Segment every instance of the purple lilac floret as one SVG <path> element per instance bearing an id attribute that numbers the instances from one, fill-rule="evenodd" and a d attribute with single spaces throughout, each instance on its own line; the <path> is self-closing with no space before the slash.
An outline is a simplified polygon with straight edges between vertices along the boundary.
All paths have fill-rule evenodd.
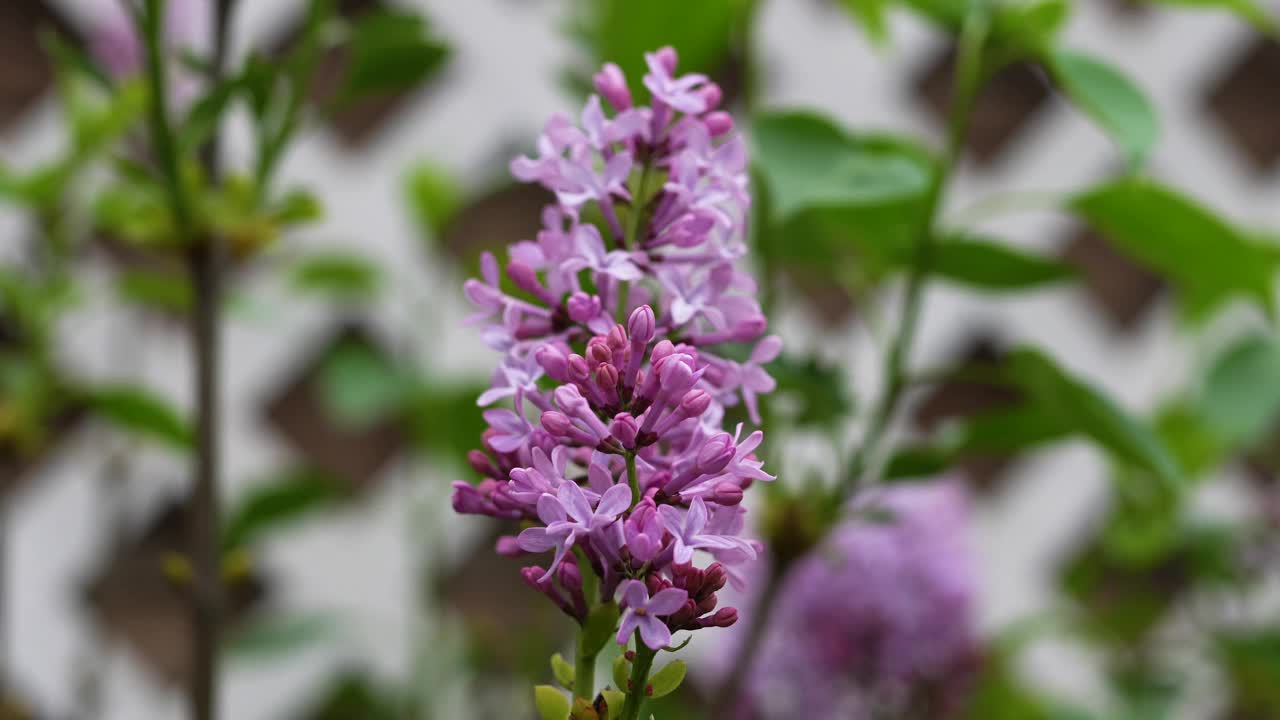
<path id="1" fill-rule="evenodd" d="M 855 519 L 833 531 L 826 543 L 794 566 L 787 575 L 771 615 L 771 623 L 744 687 L 752 718 L 820 717 L 871 718 L 884 711 L 893 716 L 916 717 L 924 703 L 929 717 L 955 717 L 978 655 L 974 613 L 976 563 L 969 538 L 968 499 L 962 485 L 953 481 L 892 488 L 865 500 L 888 512 L 884 520 Z"/>
<path id="2" fill-rule="evenodd" d="M 562 114 L 549 119 L 533 155 L 512 161 L 513 176 L 545 186 L 557 199 L 543 210 L 541 232 L 509 247 L 505 267 L 490 253 L 482 258 L 481 277 L 465 283 L 484 342 L 505 355 L 481 401 L 488 427 L 469 459 L 482 481 L 455 484 L 453 503 L 457 512 L 487 515 L 525 524 L 518 537 L 498 542 L 502 554 L 553 553 L 550 565 L 524 568 L 524 578 L 571 616 L 583 622 L 592 605 L 616 599 L 623 613 L 618 642 L 636 633 L 655 651 L 671 642 L 671 632 L 734 624 L 738 611 L 719 607 L 716 593 L 730 581 L 740 585 L 743 566 L 756 558 L 758 547 L 742 537 L 744 492 L 755 482 L 773 480 L 754 453 L 764 438 L 760 430 L 724 429 L 725 408 L 742 403 L 753 423 L 759 423 L 758 396 L 772 391 L 775 382 L 762 367 L 778 355 L 782 342 L 768 335 L 752 278 L 737 267 L 745 254 L 745 223 L 750 202 L 745 146 L 729 115 L 718 110 L 720 89 L 701 75 L 676 76 L 677 53 L 667 47 L 646 56 L 651 106 L 636 106 L 622 71 L 612 63 L 603 67 L 577 124 Z M 584 598 L 583 572 L 599 576 L 600 597 Z M 736 361 L 721 349 L 731 344 L 749 344 Z M 699 552 L 711 563 L 697 567 Z"/>

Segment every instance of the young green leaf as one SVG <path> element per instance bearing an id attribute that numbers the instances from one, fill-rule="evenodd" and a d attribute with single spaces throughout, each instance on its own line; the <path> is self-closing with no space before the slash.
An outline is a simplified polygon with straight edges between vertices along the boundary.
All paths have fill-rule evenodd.
<path id="1" fill-rule="evenodd" d="M 330 478 L 320 473 L 306 470 L 295 470 L 256 486 L 234 503 L 222 532 L 222 546 L 227 550 L 251 544 L 272 530 L 301 518 L 308 514 L 330 506 L 342 496 L 341 488 Z"/>
<path id="2" fill-rule="evenodd" d="M 85 398 L 90 409 L 120 428 L 180 450 L 190 449 L 194 441 L 193 432 L 187 419 L 162 398 L 142 387 L 125 385 L 109 385 L 94 388 L 88 392 Z"/>
<path id="3" fill-rule="evenodd" d="M 713 74 L 725 68 L 730 58 L 733 28 L 743 21 L 747 3 L 736 0 L 647 0 L 641 3 L 630 0 L 576 0 L 570 24 L 571 31 L 592 51 L 593 68 L 604 62 L 617 62 L 622 69 L 637 100 L 648 96 L 641 79 L 647 70 L 642 54 L 666 45 L 674 47 L 679 55 L 679 71 Z"/>
<path id="4" fill-rule="evenodd" d="M 995 292 L 1024 290 L 1064 281 L 1072 277 L 1072 270 L 1061 262 L 1013 249 L 998 242 L 960 236 L 940 240 L 934 247 L 932 270 L 941 278 L 982 290 Z"/>
<path id="5" fill-rule="evenodd" d="M 449 55 L 449 47 L 431 35 L 426 20 L 417 13 L 398 10 L 379 10 L 369 12 L 358 20 L 353 30 L 351 41 L 351 57 L 341 97 L 345 103 L 369 95 L 395 92 L 409 89 L 423 81 L 441 68 Z"/>
<path id="6" fill-rule="evenodd" d="M 356 254 L 343 252 L 326 252 L 312 255 L 301 260 L 291 271 L 291 284 L 297 291 L 325 295 L 340 300 L 366 299 L 377 292 L 382 280 L 380 269 L 367 259 Z"/>
<path id="7" fill-rule="evenodd" d="M 462 192 L 456 180 L 439 167 L 428 163 L 420 163 L 412 169 L 406 179 L 405 189 L 407 200 L 421 229 L 438 239 L 450 221 L 462 206 Z"/>
<path id="8" fill-rule="evenodd" d="M 264 660 L 293 654 L 332 637 L 337 629 L 336 619 L 326 614 L 293 615 L 289 614 L 261 618 L 228 636 L 225 649 L 235 660 Z"/>
<path id="9" fill-rule="evenodd" d="M 539 685 L 534 688 L 535 696 L 535 706 L 541 720 L 567 720 L 571 707 L 569 699 L 559 690 L 552 686 L 546 685 Z"/>
<path id="10" fill-rule="evenodd" d="M 1099 390 L 1069 375 L 1044 354 L 1031 349 L 1022 349 L 1011 354 L 1007 361 L 1008 378 L 1028 396 L 1027 405 L 1044 416 L 1047 427 L 1057 426 L 1063 429 L 1089 438 L 1118 458 L 1151 472 L 1171 486 L 1181 484 L 1182 473 L 1173 456 L 1151 429 L 1123 411 Z"/>
<path id="11" fill-rule="evenodd" d="M 1084 53 L 1060 49 L 1051 51 L 1047 61 L 1058 83 L 1075 104 L 1103 128 L 1123 151 L 1132 166 L 1139 167 L 1145 163 L 1156 140 L 1159 130 L 1156 112 L 1144 94 L 1122 73 L 1098 59 Z"/>
<path id="12" fill-rule="evenodd" d="M 1280 414 L 1280 343 L 1274 338 L 1254 335 L 1242 339 L 1217 358 L 1208 373 L 1199 403 L 1200 415 L 1211 431 L 1230 447 L 1253 443 L 1261 438 Z"/>
<path id="13" fill-rule="evenodd" d="M 928 185 L 931 169 L 916 153 L 882 143 L 861 142 L 848 136 L 828 119 L 812 113 L 781 112 L 762 115 L 752 125 L 754 160 L 768 187 L 775 216 L 781 221 L 805 209 L 874 205 L 896 202 L 922 195 Z"/>
<path id="14" fill-rule="evenodd" d="M 122 271 L 116 278 L 116 290 L 122 299 L 159 310 L 177 314 L 187 313 L 192 305 L 192 287 L 183 275 L 172 272 L 142 269 Z"/>
<path id="15" fill-rule="evenodd" d="M 612 602 L 607 602 L 593 608 L 590 613 L 582 630 L 585 634 L 582 650 L 589 655 L 593 655 L 599 652 L 613 637 L 617 627 L 619 612 L 617 604 Z"/>
<path id="16" fill-rule="evenodd" d="M 889 0 L 839 0 L 840 5 L 848 11 L 860 24 L 872 41 L 878 45 L 883 44 L 888 37 L 887 11 L 890 4 Z"/>
<path id="17" fill-rule="evenodd" d="M 1220 9 L 1234 14 L 1252 25 L 1259 30 L 1270 35 L 1275 36 L 1280 28 L 1274 16 L 1259 3 L 1254 0 L 1147 0 L 1151 2 L 1172 6 L 1206 9 Z"/>
<path id="18" fill-rule="evenodd" d="M 553 674 L 559 684 L 566 689 L 572 689 L 574 684 L 576 673 L 574 666 L 566 661 L 560 653 L 555 653 L 551 658 L 550 662 Z"/>
<path id="19" fill-rule="evenodd" d="M 663 697 L 675 691 L 683 681 L 687 670 L 686 664 L 679 659 L 668 664 L 649 677 L 649 685 L 652 689 L 651 698 L 655 699 Z"/>
<path id="20" fill-rule="evenodd" d="M 612 664 L 612 677 L 615 686 L 621 690 L 625 691 L 628 689 L 628 685 L 632 669 L 632 665 L 626 658 L 625 654 L 619 654 L 615 658 Z"/>
<path id="21" fill-rule="evenodd" d="M 1149 180 L 1133 178 L 1102 185 L 1075 197 L 1070 204 L 1071 209 L 1105 235 L 1121 251 L 1167 278 L 1178 290 L 1185 309 L 1191 318 L 1202 318 L 1234 296 L 1243 296 L 1256 302 L 1270 314 L 1274 314 L 1273 280 L 1278 261 L 1276 254 L 1244 234 L 1226 220 L 1175 191 Z"/>

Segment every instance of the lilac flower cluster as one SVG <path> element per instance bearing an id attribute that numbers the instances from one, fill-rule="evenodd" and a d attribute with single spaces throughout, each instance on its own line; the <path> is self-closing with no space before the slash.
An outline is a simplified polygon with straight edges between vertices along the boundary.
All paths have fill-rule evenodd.
<path id="1" fill-rule="evenodd" d="M 968 498 L 962 486 L 954 481 L 890 488 L 873 501 L 889 515 L 882 521 L 856 520 L 834 530 L 824 545 L 790 569 L 770 617 L 774 618 L 744 685 L 753 718 L 819 717 L 872 718 L 887 712 L 894 717 L 953 717 L 977 659 L 978 648 L 974 623 L 975 560 L 968 536 Z"/>
<path id="2" fill-rule="evenodd" d="M 504 274 L 492 254 L 482 258 L 482 278 L 465 284 L 486 344 L 505 355 L 479 405 L 510 404 L 485 410 L 484 449 L 471 452 L 470 463 L 484 477 L 478 484 L 455 483 L 455 510 L 524 522 L 523 532 L 498 542 L 502 554 L 553 553 L 550 565 L 525 567 L 524 578 L 571 616 L 583 622 L 592 606 L 617 598 L 624 614 L 616 639 L 623 644 L 636 631 L 652 650 L 668 645 L 673 631 L 731 625 L 737 610 L 717 607 L 716 591 L 739 580 L 741 565 L 755 558 L 758 548 L 739 536 L 744 524 L 743 492 L 756 480 L 772 480 L 754 454 L 763 433 L 722 430 L 725 407 L 743 403 L 753 422 L 760 422 L 756 396 L 772 391 L 775 381 L 761 368 L 781 350 L 778 337 L 763 337 L 766 327 L 751 278 L 735 266 L 745 253 L 744 228 L 749 202 L 746 150 L 728 114 L 716 110 L 722 92 L 702 75 L 675 76 L 676 52 L 665 48 L 646 56 L 651 107 L 635 106 L 621 69 L 609 63 L 596 77 L 579 126 L 560 114 L 551 118 L 537 144 L 537 156 L 516 158 L 511 171 L 521 180 L 541 183 L 555 194 L 536 239 L 511 245 Z M 727 343 L 755 343 L 736 361 L 714 348 Z M 715 560 L 703 569 L 694 565 L 697 550 Z M 599 597 L 586 597 L 584 587 L 599 587 Z M 584 573 L 593 573 L 601 582 L 584 583 Z"/>

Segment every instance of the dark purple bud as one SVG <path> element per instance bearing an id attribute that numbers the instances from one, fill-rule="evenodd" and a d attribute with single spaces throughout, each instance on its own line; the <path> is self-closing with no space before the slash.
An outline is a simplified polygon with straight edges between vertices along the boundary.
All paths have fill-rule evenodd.
<path id="1" fill-rule="evenodd" d="M 588 323 L 600 314 L 602 306 L 600 298 L 579 291 L 572 294 L 567 302 L 567 309 L 570 319 L 579 323 Z"/>
<path id="2" fill-rule="evenodd" d="M 734 122 L 732 116 L 728 113 L 721 111 L 710 112 L 702 118 L 710 136 L 714 138 L 722 136 L 732 131 L 734 127 Z"/>
<path id="3" fill-rule="evenodd" d="M 569 418 L 565 414 L 555 411 L 544 411 L 541 416 L 541 424 L 544 430 L 550 434 L 557 437 L 563 437 L 569 434 L 572 424 Z"/>
<path id="4" fill-rule="evenodd" d="M 561 587 L 567 592 L 577 618 L 584 619 L 589 612 L 583 590 L 583 580 L 581 572 L 577 565 L 566 561 L 560 565 L 558 571 L 558 577 Z"/>
<path id="5" fill-rule="evenodd" d="M 724 506 L 734 506 L 741 503 L 744 494 L 742 488 L 738 485 L 731 482 L 722 482 L 716 485 L 712 494 L 709 499 L 715 503 Z"/>
<path id="6" fill-rule="evenodd" d="M 499 474 L 497 469 L 493 464 L 492 459 L 485 453 L 479 450 L 470 450 L 467 455 L 468 462 L 475 471 L 484 477 L 497 478 Z"/>
<path id="7" fill-rule="evenodd" d="M 549 377 L 558 382 L 569 382 L 568 367 L 568 359 L 562 351 L 552 346 L 544 345 L 536 350 L 535 359 Z"/>
<path id="8" fill-rule="evenodd" d="M 665 46 L 656 52 L 656 55 L 660 65 L 670 74 L 674 74 L 678 65 L 678 55 L 675 49 L 671 46 Z"/>
<path id="9" fill-rule="evenodd" d="M 656 319 L 653 309 L 648 305 L 642 305 L 634 310 L 631 314 L 628 323 L 628 333 L 632 342 L 645 345 L 652 341 L 656 331 Z"/>
<path id="10" fill-rule="evenodd" d="M 613 353 L 604 337 L 598 336 L 591 339 L 588 343 L 586 349 L 586 355 L 588 360 L 597 365 L 611 363 L 613 358 Z"/>
<path id="11" fill-rule="evenodd" d="M 602 363 L 597 367 L 595 379 L 598 386 L 604 390 L 616 390 L 619 378 L 619 374 L 616 368 L 612 365 Z"/>
<path id="12" fill-rule="evenodd" d="M 629 346 L 629 342 L 626 330 L 621 324 L 615 324 L 610 330 L 605 338 L 610 348 L 616 353 L 625 349 Z"/>
<path id="13" fill-rule="evenodd" d="M 730 607 L 726 607 L 717 611 L 711 618 L 703 620 L 704 627 L 717 627 L 726 628 L 735 624 L 738 619 L 738 612 L 736 608 Z"/>
<path id="14" fill-rule="evenodd" d="M 626 449 L 634 449 L 637 434 L 639 430 L 639 426 L 633 416 L 627 413 L 621 413 L 615 417 L 609 427 L 611 436 L 618 440 Z"/>
<path id="15" fill-rule="evenodd" d="M 493 514 L 493 507 L 486 495 L 478 488 L 463 482 L 455 482 L 453 486 L 452 505 L 456 513 L 463 514 L 481 514 L 488 515 Z"/>
<path id="16" fill-rule="evenodd" d="M 522 568 L 521 573 L 522 579 L 531 587 L 540 592 L 544 590 L 541 582 L 546 573 L 543 568 L 536 566 Z"/>
<path id="17" fill-rule="evenodd" d="M 632 98 L 622 70 L 615 63 L 607 63 L 600 72 L 593 76 L 593 84 L 597 92 L 618 111 L 630 108 L 632 104 Z"/>
<path id="18" fill-rule="evenodd" d="M 704 576 L 704 587 L 713 592 L 718 590 L 724 587 L 728 580 L 728 575 L 721 563 L 718 562 L 710 564 L 703 572 Z"/>

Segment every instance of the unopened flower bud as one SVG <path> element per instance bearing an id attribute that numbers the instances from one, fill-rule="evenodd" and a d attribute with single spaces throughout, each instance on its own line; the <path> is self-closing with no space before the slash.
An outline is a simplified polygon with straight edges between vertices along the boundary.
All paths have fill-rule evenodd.
<path id="1" fill-rule="evenodd" d="M 475 471 L 484 477 L 493 478 L 497 478 L 499 474 L 490 457 L 482 451 L 474 449 L 468 452 L 467 457 L 468 462 Z"/>
<path id="2" fill-rule="evenodd" d="M 722 432 L 713 436 L 705 442 L 698 454 L 697 467 L 700 473 L 713 475 L 723 470 L 734 457 L 736 450 L 731 436 L 727 433 Z"/>
<path id="3" fill-rule="evenodd" d="M 678 55 L 676 50 L 671 46 L 665 46 L 659 49 L 656 53 L 657 58 L 661 66 L 670 74 L 674 74 L 678 65 Z"/>
<path id="4" fill-rule="evenodd" d="M 621 324 L 615 324 L 605 336 L 608 346 L 616 353 L 620 352 L 628 347 L 629 343 L 626 330 Z"/>
<path id="5" fill-rule="evenodd" d="M 588 323 L 600 314 L 602 306 L 600 298 L 583 292 L 579 291 L 572 294 L 566 304 L 568 315 L 574 322 L 583 323 Z"/>
<path id="6" fill-rule="evenodd" d="M 720 137 L 729 133 L 734 129 L 734 122 L 732 117 L 729 113 L 721 111 L 715 111 L 709 113 L 703 117 L 704 124 L 709 134 L 712 138 Z"/>
<path id="7" fill-rule="evenodd" d="M 498 555 L 511 558 L 518 557 L 526 553 L 520 547 L 516 536 L 503 535 L 498 538 L 495 545 L 495 550 Z"/>
<path id="8" fill-rule="evenodd" d="M 705 626 L 726 628 L 735 624 L 738 619 L 738 612 L 736 608 L 730 607 L 719 609 L 711 618 L 703 621 Z"/>
<path id="9" fill-rule="evenodd" d="M 558 382 L 569 382 L 568 365 L 568 358 L 561 350 L 549 345 L 544 345 L 535 352 L 535 359 L 549 377 Z"/>
<path id="10" fill-rule="evenodd" d="M 507 267 L 507 274 L 515 285 L 526 292 L 541 297 L 545 292 L 535 270 L 527 264 L 512 260 Z"/>
<path id="11" fill-rule="evenodd" d="M 648 305 L 642 305 L 634 310 L 631 314 L 628 323 L 628 332 L 631 342 L 646 346 L 654 337 L 656 330 L 656 319 L 653 309 Z"/>
<path id="12" fill-rule="evenodd" d="M 568 356 L 568 378 L 574 382 L 583 383 L 590 377 L 590 365 L 585 358 L 577 354 L 572 354 Z"/>
<path id="13" fill-rule="evenodd" d="M 600 72 L 593 76 L 593 84 L 597 92 L 618 111 L 630 108 L 632 104 L 632 98 L 622 70 L 615 63 L 606 63 Z"/>
<path id="14" fill-rule="evenodd" d="M 613 358 L 613 353 L 607 342 L 604 338 L 598 336 L 591 339 L 588 343 L 586 349 L 586 355 L 588 360 L 597 365 L 611 363 Z"/>
<path id="15" fill-rule="evenodd" d="M 611 436 L 618 440 L 626 449 L 634 449 L 636 439 L 639 429 L 639 425 L 632 415 L 625 413 L 621 413 L 615 417 L 609 427 Z"/>
<path id="16" fill-rule="evenodd" d="M 719 85 L 713 82 L 708 82 L 699 91 L 705 103 L 705 107 L 708 111 L 719 106 L 723 98 L 723 93 Z"/>
<path id="17" fill-rule="evenodd" d="M 616 390 L 619 378 L 619 373 L 613 365 L 601 363 L 597 368 L 595 379 L 598 387 L 607 391 L 612 390 Z"/>
<path id="18" fill-rule="evenodd" d="M 722 482 L 717 484 L 710 498 L 712 502 L 724 506 L 734 506 L 740 504 L 743 498 L 743 491 L 740 485 L 729 482 Z"/>
<path id="19" fill-rule="evenodd" d="M 572 426 L 570 419 L 563 413 L 556 411 L 544 411 L 541 416 L 541 424 L 544 430 L 553 436 L 562 437 L 568 435 Z"/>
<path id="20" fill-rule="evenodd" d="M 708 410 L 712 399 L 708 393 L 700 389 L 696 388 L 687 392 L 683 397 L 680 404 L 681 410 L 686 417 L 698 417 L 704 414 Z"/>

